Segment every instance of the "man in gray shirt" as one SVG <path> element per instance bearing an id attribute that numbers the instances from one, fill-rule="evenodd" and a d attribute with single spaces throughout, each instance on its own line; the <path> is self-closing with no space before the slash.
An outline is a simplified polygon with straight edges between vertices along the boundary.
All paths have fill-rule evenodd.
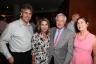
<path id="1" fill-rule="evenodd" d="M 32 60 L 31 51 L 31 40 L 33 33 L 32 27 L 29 22 L 32 16 L 32 8 L 30 4 L 25 4 L 21 7 L 21 11 L 20 14 L 21 12 L 20 19 L 17 20 L 12 22 L 13 23 L 10 23 L 2 34 L 0 38 L 0 49 L 1 51 L 5 56 L 9 62 L 11 64 L 31 64 Z M 10 53 L 6 45 L 7 42 L 9 45 Z"/>
<path id="2" fill-rule="evenodd" d="M 77 20 L 80 16 L 78 13 L 76 13 L 72 15 L 72 20 L 68 23 L 67 28 L 74 32 L 75 32 L 75 24 Z"/>

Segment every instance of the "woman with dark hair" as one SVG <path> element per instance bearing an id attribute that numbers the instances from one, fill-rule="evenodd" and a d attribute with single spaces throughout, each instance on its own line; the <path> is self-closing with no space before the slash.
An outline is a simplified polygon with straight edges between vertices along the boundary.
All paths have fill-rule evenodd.
<path id="1" fill-rule="evenodd" d="M 32 55 L 35 62 L 35 64 L 48 64 L 48 55 L 49 41 L 49 21 L 45 18 L 44 18 L 40 20 L 38 25 L 37 28 L 37 32 L 33 35 L 32 40 Z"/>
<path id="2" fill-rule="evenodd" d="M 96 56 L 95 58 L 96 54 L 96 36 L 89 32 L 88 29 L 87 30 L 89 24 L 86 18 L 82 17 L 80 17 L 77 21 L 77 25 L 76 23 L 78 30 L 78 32 L 76 34 L 75 41 L 74 39 L 74 44 L 73 57 L 70 64 L 92 64 L 96 64 Z M 92 52 L 93 50 L 93 54 L 94 58 L 92 61 Z M 94 63 L 93 62 L 94 59 Z"/>

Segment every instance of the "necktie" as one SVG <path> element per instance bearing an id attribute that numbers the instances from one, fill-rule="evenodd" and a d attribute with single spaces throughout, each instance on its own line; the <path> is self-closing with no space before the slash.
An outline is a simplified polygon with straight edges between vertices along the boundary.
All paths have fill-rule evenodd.
<path id="1" fill-rule="evenodd" d="M 54 42 L 54 47 L 56 48 L 57 45 L 60 37 L 60 30 L 58 30 L 58 33 Z"/>

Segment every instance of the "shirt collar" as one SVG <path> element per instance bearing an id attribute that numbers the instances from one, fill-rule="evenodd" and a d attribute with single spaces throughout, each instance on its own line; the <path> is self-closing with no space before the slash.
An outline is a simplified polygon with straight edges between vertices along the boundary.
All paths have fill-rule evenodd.
<path id="1" fill-rule="evenodd" d="M 60 30 L 60 32 L 64 30 L 64 27 L 60 29 L 57 29 L 57 31 Z"/>
<path id="2" fill-rule="evenodd" d="M 72 19 L 71 22 L 72 24 L 76 24 L 75 23 Z"/>
<path id="3" fill-rule="evenodd" d="M 26 24 L 20 17 L 20 24 L 25 26 L 29 26 L 30 24 L 31 23 Z"/>

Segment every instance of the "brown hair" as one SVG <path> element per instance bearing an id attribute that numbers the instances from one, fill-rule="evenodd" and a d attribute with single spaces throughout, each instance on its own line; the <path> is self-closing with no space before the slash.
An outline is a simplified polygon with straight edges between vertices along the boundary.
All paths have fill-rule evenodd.
<path id="1" fill-rule="evenodd" d="M 49 20 L 47 18 L 43 18 L 41 19 L 40 19 L 37 25 L 37 33 L 40 33 L 41 31 L 41 25 L 42 21 L 46 21 L 48 25 L 48 29 L 46 33 L 48 36 L 50 27 Z"/>
<path id="2" fill-rule="evenodd" d="M 82 19 L 87 23 L 88 23 L 88 19 L 85 17 L 80 17 L 76 20 L 79 21 L 77 20 Z"/>
<path id="3" fill-rule="evenodd" d="M 21 7 L 21 11 L 24 9 L 28 9 L 32 11 L 33 11 L 33 9 L 31 5 L 29 4 L 23 4 Z"/>
<path id="4" fill-rule="evenodd" d="M 75 23 L 75 28 L 76 32 L 80 32 L 77 27 L 77 24 L 79 19 L 83 19 L 85 22 L 89 24 L 89 23 L 86 17 L 79 17 L 77 20 L 76 25 Z"/>

